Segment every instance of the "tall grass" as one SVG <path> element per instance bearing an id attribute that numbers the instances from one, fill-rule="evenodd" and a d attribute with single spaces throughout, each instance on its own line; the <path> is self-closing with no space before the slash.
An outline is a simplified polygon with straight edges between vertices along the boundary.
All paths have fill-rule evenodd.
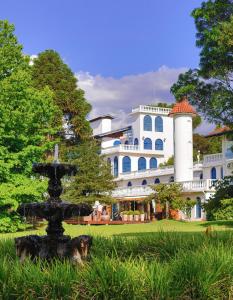
<path id="1" fill-rule="evenodd" d="M 0 299 L 83 299 L 119 300 L 126 299 L 138 300 L 153 299 L 233 299 L 233 234 L 229 232 L 214 233 L 212 237 L 207 237 L 202 233 L 176 233 L 160 232 L 152 234 L 142 234 L 134 236 L 106 238 L 102 237 L 95 237 L 92 252 L 92 259 L 82 267 L 75 267 L 66 262 L 55 261 L 49 264 L 39 261 L 35 264 L 28 261 L 22 266 L 16 257 L 12 240 L 0 240 Z"/>

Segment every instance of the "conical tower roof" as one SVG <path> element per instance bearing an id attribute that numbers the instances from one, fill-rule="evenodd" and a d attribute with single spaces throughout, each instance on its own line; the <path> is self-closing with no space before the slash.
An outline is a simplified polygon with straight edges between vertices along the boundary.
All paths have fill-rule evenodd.
<path id="1" fill-rule="evenodd" d="M 183 97 L 180 101 L 175 104 L 173 108 L 169 114 L 169 116 L 172 116 L 178 114 L 192 114 L 194 117 L 197 114 L 195 110 L 192 105 L 189 104 L 187 97 Z"/>

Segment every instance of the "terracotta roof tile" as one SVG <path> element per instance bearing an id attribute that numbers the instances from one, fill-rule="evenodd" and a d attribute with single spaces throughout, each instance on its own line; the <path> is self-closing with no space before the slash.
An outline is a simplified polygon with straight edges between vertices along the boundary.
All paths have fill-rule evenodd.
<path id="1" fill-rule="evenodd" d="M 225 126 L 223 127 L 215 128 L 214 131 L 213 131 L 206 135 L 206 137 L 209 137 L 222 135 L 229 132 L 232 132 L 232 129 L 228 128 L 230 127 Z"/>
<path id="2" fill-rule="evenodd" d="M 189 103 L 187 98 L 185 96 L 181 101 L 176 103 L 173 108 L 169 114 L 169 116 L 171 116 L 175 114 L 182 114 L 184 113 L 196 115 L 196 111 L 195 110 Z"/>

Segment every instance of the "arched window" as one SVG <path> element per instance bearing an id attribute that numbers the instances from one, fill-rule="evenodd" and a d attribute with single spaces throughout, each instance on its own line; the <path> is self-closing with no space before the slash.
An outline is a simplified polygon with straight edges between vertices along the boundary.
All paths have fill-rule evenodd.
<path id="1" fill-rule="evenodd" d="M 140 157 L 138 160 L 138 170 L 145 170 L 146 168 L 146 159 L 144 157 Z"/>
<path id="2" fill-rule="evenodd" d="M 150 138 L 146 138 L 144 141 L 144 149 L 149 150 L 153 149 L 152 148 L 152 142 Z"/>
<path id="3" fill-rule="evenodd" d="M 161 139 L 157 139 L 155 142 L 155 150 L 163 150 L 163 141 Z"/>
<path id="4" fill-rule="evenodd" d="M 163 132 L 163 121 L 162 117 L 158 116 L 155 118 L 155 131 L 158 132 Z"/>
<path id="5" fill-rule="evenodd" d="M 138 145 L 139 143 L 137 138 L 135 138 L 134 141 L 134 145 Z"/>
<path id="6" fill-rule="evenodd" d="M 160 183 L 160 179 L 158 178 L 156 178 L 154 182 L 155 184 L 159 184 Z"/>
<path id="7" fill-rule="evenodd" d="M 129 143 L 129 141 L 127 139 L 125 142 L 125 145 L 128 145 Z"/>
<path id="8" fill-rule="evenodd" d="M 131 160 L 128 156 L 124 156 L 126 157 L 123 157 L 122 163 L 122 167 L 123 173 L 126 172 L 130 172 L 131 170 Z"/>
<path id="9" fill-rule="evenodd" d="M 217 179 L 216 169 L 214 166 L 211 170 L 211 179 Z"/>
<path id="10" fill-rule="evenodd" d="M 200 197 L 197 197 L 196 200 L 196 218 L 199 219 L 201 218 L 201 201 Z"/>
<path id="11" fill-rule="evenodd" d="M 150 159 L 150 169 L 154 169 L 157 168 L 157 159 L 153 157 Z"/>
<path id="12" fill-rule="evenodd" d="M 114 160 L 114 177 L 117 177 L 118 175 L 118 157 L 115 157 Z"/>
<path id="13" fill-rule="evenodd" d="M 117 146 L 121 144 L 121 141 L 117 140 L 115 140 L 113 144 L 113 146 Z"/>
<path id="14" fill-rule="evenodd" d="M 200 180 L 203 180 L 203 173 L 201 173 L 200 176 Z"/>
<path id="15" fill-rule="evenodd" d="M 169 180 L 169 182 L 174 182 L 174 176 L 171 176 Z"/>
<path id="16" fill-rule="evenodd" d="M 224 179 L 224 176 L 223 167 L 221 167 L 221 179 Z"/>
<path id="17" fill-rule="evenodd" d="M 145 179 L 142 181 L 142 185 L 147 185 L 147 181 Z"/>
<path id="18" fill-rule="evenodd" d="M 152 131 L 152 118 L 148 115 L 147 114 L 144 118 L 144 131 Z"/>
<path id="19" fill-rule="evenodd" d="M 129 181 L 127 185 L 129 187 L 133 186 L 131 185 L 133 184 Z"/>

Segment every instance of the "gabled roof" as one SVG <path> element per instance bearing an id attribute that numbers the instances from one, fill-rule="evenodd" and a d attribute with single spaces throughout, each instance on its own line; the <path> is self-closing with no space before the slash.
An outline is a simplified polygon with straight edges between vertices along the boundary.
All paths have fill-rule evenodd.
<path id="1" fill-rule="evenodd" d="M 100 138 L 107 137 L 111 137 L 116 138 L 122 136 L 123 133 L 127 131 L 132 129 L 131 125 L 126 127 L 115 130 L 110 131 L 105 133 L 95 135 L 94 137 L 98 139 Z"/>
<path id="2" fill-rule="evenodd" d="M 187 97 L 183 97 L 180 102 L 177 102 L 174 106 L 169 114 L 169 116 L 171 116 L 177 114 L 189 114 L 196 115 L 196 111 L 195 110 L 189 103 Z"/>
<path id="3" fill-rule="evenodd" d="M 109 114 L 107 114 L 105 115 L 99 116 L 88 121 L 91 122 L 92 122 L 103 119 L 111 119 L 111 120 L 115 118 L 111 115 Z"/>
<path id="4" fill-rule="evenodd" d="M 232 133 L 233 131 L 233 130 L 228 127 L 229 126 L 223 126 L 225 127 L 221 127 L 214 129 L 215 130 L 206 135 L 206 137 L 220 136 L 228 133 Z"/>

